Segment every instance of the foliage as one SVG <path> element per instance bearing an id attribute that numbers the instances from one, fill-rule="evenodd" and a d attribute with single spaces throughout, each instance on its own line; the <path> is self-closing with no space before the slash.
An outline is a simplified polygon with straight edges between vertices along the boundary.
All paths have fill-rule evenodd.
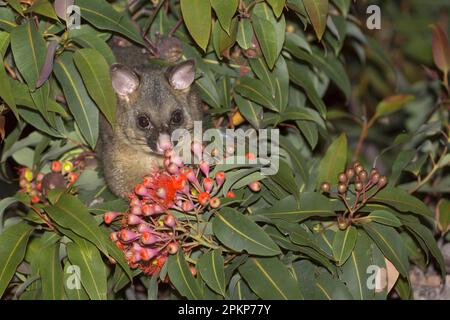
<path id="1" fill-rule="evenodd" d="M 450 192 L 448 123 L 450 54 L 447 36 L 438 24 L 420 30 L 430 42 L 419 51 L 411 40 L 404 49 L 395 36 L 386 40 L 363 28 L 365 5 L 345 0 L 154 0 L 150 1 L 60 0 L 0 1 L 0 53 L 4 62 L 0 72 L 0 133 L 3 139 L 0 163 L 2 179 L 19 181 L 18 192 L 0 199 L 0 296 L 7 299 L 90 299 L 155 298 L 166 294 L 172 298 L 205 299 L 382 299 L 396 296 L 408 300 L 412 295 L 408 272 L 411 262 L 423 268 L 430 262 L 445 276 L 445 265 L 434 235 L 449 236 L 450 206 L 446 196 Z M 116 60 L 107 42 L 114 34 L 151 49 L 155 63 L 167 63 L 173 48 L 162 39 L 178 38 L 182 44 L 182 59 L 195 59 L 198 75 L 196 84 L 215 126 L 280 129 L 280 169 L 274 176 L 261 176 L 254 167 L 226 166 L 212 169 L 226 171 L 220 208 L 206 208 L 192 225 L 194 231 L 203 228 L 208 232 L 191 235 L 194 240 L 204 236 L 209 245 L 200 244 L 185 255 L 182 250 L 172 255 L 153 277 L 129 267 L 123 254 L 107 236 L 111 230 L 103 221 L 104 212 L 125 212 L 129 205 L 108 192 L 99 169 L 91 163 L 98 138 L 100 113 L 114 125 L 116 113 L 108 66 Z M 374 187 L 372 167 L 387 176 L 387 184 L 362 191 L 355 183 L 342 182 L 339 174 L 353 168 L 353 159 L 364 165 Z M 73 3 L 81 8 L 82 23 L 80 29 L 68 29 L 66 6 Z M 381 289 L 371 286 L 373 266 L 398 272 L 389 272 Z M 412 17 L 402 11 L 401 20 L 392 20 L 401 36 L 408 38 Z M 401 14 L 397 3 L 385 5 L 388 18 Z M 449 7 L 444 1 L 428 11 L 434 13 Z M 259 193 L 246 185 L 253 181 L 261 181 Z M 420 1 L 412 1 L 410 15 L 422 6 Z M 64 178 L 49 179 L 51 172 L 63 172 Z M 425 25 L 434 22 L 433 17 L 424 15 Z M 391 40 L 391 53 L 382 47 Z M 179 220 L 188 219 L 172 209 Z M 68 165 L 55 171 L 54 164 Z M 11 168 L 21 166 L 18 176 Z M 229 190 L 235 194 L 233 198 L 226 197 Z"/>

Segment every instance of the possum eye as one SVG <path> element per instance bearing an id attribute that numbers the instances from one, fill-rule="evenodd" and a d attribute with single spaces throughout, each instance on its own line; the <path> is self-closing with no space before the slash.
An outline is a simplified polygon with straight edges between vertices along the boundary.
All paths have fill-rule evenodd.
<path id="1" fill-rule="evenodd" d="M 183 119 L 183 115 L 182 111 L 178 109 L 179 110 L 174 111 L 171 116 L 171 124 L 175 124 L 176 125 L 182 123 Z"/>
<path id="2" fill-rule="evenodd" d="M 144 115 L 139 115 L 137 118 L 137 123 L 139 127 L 139 128 L 144 129 L 148 129 L 150 127 L 150 123 L 151 124 L 149 119 L 148 116 Z"/>

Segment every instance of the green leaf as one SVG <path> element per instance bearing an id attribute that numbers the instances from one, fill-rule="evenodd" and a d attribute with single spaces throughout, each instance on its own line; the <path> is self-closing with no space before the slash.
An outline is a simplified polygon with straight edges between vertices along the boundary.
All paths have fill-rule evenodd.
<path id="1" fill-rule="evenodd" d="M 246 50 L 252 47 L 253 30 L 252 25 L 249 19 L 241 19 L 239 22 L 238 30 L 237 35 L 237 39 L 236 39 L 239 45 L 242 49 Z"/>
<path id="2" fill-rule="evenodd" d="M 116 11 L 113 8 L 108 2 L 104 1 L 80 0 L 76 0 L 74 4 L 80 7 L 81 17 L 99 29 L 104 30 L 108 30 L 117 32 L 123 35 L 139 44 L 145 45 L 144 41 L 137 31 L 135 26 L 127 16 Z"/>
<path id="3" fill-rule="evenodd" d="M 411 95 L 401 94 L 398 95 L 390 96 L 384 99 L 377 105 L 376 110 L 375 117 L 381 117 L 395 112 L 399 110 L 409 102 L 415 99 L 415 97 Z"/>
<path id="4" fill-rule="evenodd" d="M 386 225 L 395 227 L 399 227 L 403 224 L 401 222 L 395 215 L 388 211 L 384 210 L 376 210 L 369 214 L 367 217 L 368 220 L 371 221 L 377 222 Z"/>
<path id="5" fill-rule="evenodd" d="M 233 17 L 238 7 L 239 1 L 240 0 L 229 0 L 225 1 L 221 0 L 211 0 L 211 5 L 214 10 L 223 29 L 229 34 L 230 34 L 230 29 L 232 17 Z"/>
<path id="6" fill-rule="evenodd" d="M 275 96 L 271 94 L 266 85 L 263 81 L 251 78 L 246 76 L 241 78 L 239 84 L 234 88 L 236 92 L 249 99 L 273 111 L 279 111 L 278 106 L 275 105 L 274 97 Z"/>
<path id="7" fill-rule="evenodd" d="M 84 137 L 92 148 L 94 148 L 97 142 L 99 131 L 99 116 L 97 107 L 90 97 L 77 70 L 74 65 L 71 53 L 65 53 L 58 58 L 55 62 L 54 69 L 55 74 L 62 87 L 68 106 L 76 121 Z"/>
<path id="8" fill-rule="evenodd" d="M 450 69 L 450 48 L 448 39 L 440 25 L 436 24 L 432 24 L 430 27 L 432 28 L 432 45 L 433 59 L 436 66 L 443 72 L 446 78 Z"/>
<path id="9" fill-rule="evenodd" d="M 394 228 L 375 223 L 370 222 L 362 225 L 365 231 L 376 244 L 378 248 L 382 251 L 386 258 L 393 264 L 400 274 L 406 277 L 408 274 L 408 269 L 409 265 L 408 260 L 402 239 L 398 232 Z"/>
<path id="10" fill-rule="evenodd" d="M 393 187 L 386 187 L 378 192 L 369 202 L 381 203 L 386 204 L 400 211 L 405 212 L 410 212 L 425 216 L 431 216 L 433 215 L 429 208 L 420 200 L 409 194 L 402 189 Z"/>
<path id="11" fill-rule="evenodd" d="M 22 222 L 7 228 L 0 236 L 0 262 L 1 260 L 0 269 L 0 297 L 2 296 L 17 268 L 20 263 L 24 258 L 29 237 L 34 228 Z"/>
<path id="12" fill-rule="evenodd" d="M 6 0 L 7 3 L 15 10 L 22 15 L 23 15 L 23 12 L 22 7 L 19 1 L 20 0 Z"/>
<path id="13" fill-rule="evenodd" d="M 315 284 L 314 282 L 318 295 L 317 299 L 330 300 L 351 300 L 352 296 L 349 290 L 345 284 L 337 279 L 333 278 L 330 274 L 326 273 L 321 273 L 317 278 Z"/>
<path id="14" fill-rule="evenodd" d="M 286 0 L 267 0 L 267 1 L 270 5 L 272 8 L 274 13 L 277 18 L 280 17 L 284 8 Z"/>
<path id="15" fill-rule="evenodd" d="M 27 13 L 33 13 L 41 15 L 55 20 L 59 20 L 56 14 L 52 4 L 47 0 L 37 0 L 24 12 Z"/>
<path id="16" fill-rule="evenodd" d="M 216 249 L 204 254 L 200 258 L 196 266 L 202 278 L 211 289 L 225 297 L 226 284 L 225 286 L 224 260 L 222 256 L 222 252 L 220 249 Z"/>
<path id="17" fill-rule="evenodd" d="M 102 55 L 96 49 L 82 49 L 76 51 L 73 57 L 76 65 L 80 73 L 84 83 L 90 95 L 111 125 L 114 127 L 116 114 L 116 99 L 109 70 L 108 64 Z"/>
<path id="18" fill-rule="evenodd" d="M 186 25 L 189 32 L 197 44 L 205 51 L 208 45 L 211 31 L 211 4 L 209 0 L 180 0 L 181 10 L 183 17 L 184 22 Z"/>
<path id="19" fill-rule="evenodd" d="M 89 300 L 89 296 L 86 291 L 81 284 L 81 275 L 77 273 L 78 269 L 74 266 L 67 260 L 64 265 L 64 274 L 63 272 L 64 280 L 64 289 L 68 299 L 71 300 Z M 76 287 L 76 284 L 79 284 L 79 287 Z"/>
<path id="20" fill-rule="evenodd" d="M 203 293 L 201 289 L 197 280 L 193 276 L 190 271 L 189 267 L 184 257 L 182 250 L 181 250 L 176 254 L 170 256 L 168 260 L 168 275 L 171 282 L 175 287 L 181 295 L 185 296 L 188 300 L 199 300 L 203 298 Z"/>
<path id="21" fill-rule="evenodd" d="M 443 199 L 439 202 L 438 207 L 438 217 L 439 225 L 441 232 L 445 233 L 449 230 L 450 222 L 450 201 L 445 199 Z M 1 212 L 1 205 L 0 207 L 0 214 Z"/>
<path id="22" fill-rule="evenodd" d="M 412 222 L 404 221 L 404 223 L 407 227 L 407 228 L 411 230 L 413 234 L 417 235 L 421 239 L 422 239 L 424 243 L 438 263 L 441 273 L 442 278 L 445 279 L 446 273 L 446 264 L 441 251 L 438 246 L 433 234 L 430 229 L 421 224 L 419 220 L 416 222 Z M 425 252 L 425 248 L 424 249 Z"/>
<path id="23" fill-rule="evenodd" d="M 213 44 L 216 54 L 219 59 L 222 59 L 222 55 L 231 47 L 235 44 L 238 24 L 237 17 L 232 22 L 231 29 L 229 34 L 224 31 L 218 22 L 215 22 L 213 28 Z"/>
<path id="24" fill-rule="evenodd" d="M 323 118 L 326 114 L 326 107 L 323 101 L 320 97 L 311 79 L 311 71 L 307 66 L 300 64 L 292 62 L 288 62 L 289 75 L 292 81 L 296 84 L 303 88 L 308 98 L 319 112 Z"/>
<path id="25" fill-rule="evenodd" d="M 63 194 L 59 199 L 55 205 L 46 207 L 45 210 L 48 214 L 58 225 L 71 230 L 78 235 L 90 241 L 98 247 L 103 252 L 108 256 L 108 251 L 104 242 L 104 238 L 98 227 L 95 219 L 91 216 L 86 207 L 78 198 L 69 194 Z"/>
<path id="26" fill-rule="evenodd" d="M 17 119 L 19 119 L 19 115 L 17 109 L 16 103 L 13 94 L 12 96 L 12 91 L 10 83 L 9 78 L 4 67 L 2 63 L 0 70 L 0 83 L 3 83 L 0 87 L 0 96 L 13 112 Z M 10 40 L 10 35 L 6 32 L 0 32 L 0 57 L 1 61 L 3 61 L 6 52 L 9 46 Z"/>
<path id="27" fill-rule="evenodd" d="M 3 229 L 3 215 L 5 210 L 11 205 L 19 201 L 17 198 L 11 197 L 7 197 L 9 198 L 4 198 L 0 200 L 0 234 L 2 233 Z"/>
<path id="28" fill-rule="evenodd" d="M 316 34 L 318 39 L 321 40 L 326 28 L 327 19 L 328 11 L 328 0 L 303 0 L 303 3 L 307 12 Z"/>
<path id="29" fill-rule="evenodd" d="M 282 252 L 278 247 L 264 231 L 260 226 L 241 213 L 231 208 L 223 208 L 218 212 L 216 213 L 212 223 L 213 231 L 217 238 L 226 246 L 238 252 L 246 251 L 250 254 L 255 254 L 257 255 L 268 256 L 276 255 Z"/>
<path id="30" fill-rule="evenodd" d="M 302 192 L 300 195 L 300 208 L 293 195 L 279 201 L 269 208 L 264 208 L 256 211 L 255 214 L 267 216 L 267 217 L 277 219 L 282 219 L 299 222 L 311 217 L 335 216 L 332 204 L 327 197 L 324 196 L 319 193 L 311 192 Z"/>
<path id="31" fill-rule="evenodd" d="M 84 288 L 92 300 L 106 300 L 107 296 L 107 271 L 105 265 L 97 248 L 89 242 L 81 238 L 75 243 L 67 243 L 67 251 L 70 262 L 74 265 L 79 267 L 80 271 L 81 282 Z"/>
<path id="32" fill-rule="evenodd" d="M 265 59 L 270 69 L 273 69 L 274 66 L 279 54 L 277 47 L 277 32 L 274 24 L 270 21 L 260 17 L 253 15 L 251 19 L 254 31 L 262 50 Z"/>
<path id="33" fill-rule="evenodd" d="M 262 111 L 262 107 L 257 104 L 252 102 L 252 101 L 242 98 L 240 95 L 236 95 L 235 98 L 236 103 L 239 109 L 239 111 L 245 118 L 255 129 L 259 129 L 261 126 L 263 112 Z"/>
<path id="34" fill-rule="evenodd" d="M 347 136 L 343 133 L 335 140 L 333 142 L 328 148 L 325 155 L 320 162 L 319 167 L 319 171 L 317 181 L 318 187 L 323 182 L 327 182 L 331 184 L 336 184 L 338 181 L 338 174 L 344 170 L 346 165 L 347 157 Z"/>
<path id="35" fill-rule="evenodd" d="M 333 255 L 340 266 L 345 263 L 351 254 L 355 246 L 357 238 L 358 233 L 355 227 L 350 226 L 345 230 L 336 230 L 333 241 Z"/>
<path id="36" fill-rule="evenodd" d="M 87 25 L 83 26 L 79 29 L 74 29 L 69 31 L 71 41 L 72 40 L 81 46 L 85 48 L 90 48 L 95 49 L 103 55 L 109 65 L 115 63 L 116 59 L 111 49 L 104 40 L 99 37 L 98 33 L 94 32 L 91 28 L 86 28 Z"/>
<path id="37" fill-rule="evenodd" d="M 239 267 L 239 272 L 254 292 L 262 299 L 287 300 L 298 300 L 303 298 L 298 287 L 297 283 L 289 270 L 279 259 L 274 257 L 270 258 L 260 258 L 250 257 L 246 263 Z"/>
<path id="38" fill-rule="evenodd" d="M 39 263 L 39 273 L 41 277 L 42 289 L 43 295 L 43 299 L 48 300 L 62 300 L 64 296 L 63 273 L 59 256 L 59 252 L 60 244 L 61 243 L 57 242 L 50 245 L 41 247 L 40 252 L 38 257 Z"/>
<path id="39" fill-rule="evenodd" d="M 345 282 L 347 287 L 354 299 L 363 300 L 374 299 L 374 289 L 369 289 L 368 285 L 368 278 L 372 275 L 366 271 L 368 271 L 370 266 L 373 265 L 372 260 L 372 252 L 370 244 L 370 240 L 366 234 L 362 232 L 358 232 L 358 235 L 355 246 L 348 260 L 343 265 L 341 279 Z"/>
<path id="40" fill-rule="evenodd" d="M 313 151 L 317 145 L 319 136 L 318 132 L 318 128 L 317 124 L 313 123 L 312 121 L 302 120 L 297 120 L 296 123 L 298 127 L 307 141 Z"/>

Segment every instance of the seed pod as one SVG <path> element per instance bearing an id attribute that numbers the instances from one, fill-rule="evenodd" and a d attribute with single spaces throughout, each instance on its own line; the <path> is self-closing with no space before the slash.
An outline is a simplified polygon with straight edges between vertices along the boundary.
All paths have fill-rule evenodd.
<path id="1" fill-rule="evenodd" d="M 366 171 L 364 170 L 362 170 L 358 175 L 361 181 L 364 182 L 367 180 L 368 176 Z"/>
<path id="2" fill-rule="evenodd" d="M 70 185 L 74 184 L 78 178 L 78 174 L 77 174 L 73 172 L 71 172 L 67 177 L 67 179 Z"/>
<path id="3" fill-rule="evenodd" d="M 210 178 L 207 178 L 203 179 L 203 187 L 206 192 L 211 192 L 211 189 L 212 191 L 214 185 L 214 181 Z"/>
<path id="4" fill-rule="evenodd" d="M 347 188 L 346 184 L 342 183 L 339 183 L 338 186 L 338 191 L 340 194 L 344 194 L 347 190 Z"/>
<path id="5" fill-rule="evenodd" d="M 208 177 L 209 176 L 209 172 L 210 168 L 209 164 L 206 160 L 202 160 L 199 165 L 200 170 L 201 170 L 205 177 Z"/>
<path id="6" fill-rule="evenodd" d="M 320 187 L 323 192 L 328 193 L 330 190 L 330 184 L 327 182 L 323 182 Z"/>
<path id="7" fill-rule="evenodd" d="M 119 216 L 123 214 L 119 212 L 115 212 L 109 211 L 104 213 L 104 222 L 107 224 L 109 224 L 115 219 Z"/>
<path id="8" fill-rule="evenodd" d="M 355 170 L 356 174 L 360 175 L 358 174 L 364 170 L 363 166 L 359 165 L 355 167 Z"/>
<path id="9" fill-rule="evenodd" d="M 182 210 L 185 212 L 189 212 L 193 210 L 194 209 L 194 205 L 192 201 L 188 200 L 184 200 L 186 201 L 183 201 L 182 206 Z"/>
<path id="10" fill-rule="evenodd" d="M 344 173 L 340 173 L 338 176 L 338 178 L 339 182 L 344 183 L 348 182 L 347 181 L 347 175 Z"/>
<path id="11" fill-rule="evenodd" d="M 346 175 L 349 180 L 353 178 L 355 174 L 355 170 L 352 168 L 348 168 L 346 171 Z"/>
<path id="12" fill-rule="evenodd" d="M 355 190 L 360 191 L 363 189 L 363 184 L 360 182 L 356 182 L 355 185 Z"/>
<path id="13" fill-rule="evenodd" d="M 224 184 L 225 177 L 225 173 L 221 171 L 220 171 L 215 174 L 215 179 L 218 186 L 218 187 L 222 186 L 223 182 Z"/>
<path id="14" fill-rule="evenodd" d="M 345 218 L 341 217 L 339 217 L 338 220 L 338 228 L 343 231 L 344 229 L 345 231 L 348 227 L 348 222 Z"/>
<path id="15" fill-rule="evenodd" d="M 261 189 L 261 185 L 259 181 L 254 181 L 256 182 L 253 182 L 248 185 L 250 189 L 254 192 L 259 192 Z"/>
<path id="16" fill-rule="evenodd" d="M 379 182 L 380 176 L 378 173 L 376 173 L 371 176 L 371 181 L 375 184 Z"/>
<path id="17" fill-rule="evenodd" d="M 362 164 L 358 161 L 354 161 L 352 167 L 353 165 L 353 167 L 356 171 L 356 167 L 360 166 Z"/>
<path id="18" fill-rule="evenodd" d="M 373 175 L 378 174 L 378 170 L 376 168 L 372 168 L 370 172 L 370 176 L 372 177 Z"/>
<path id="19" fill-rule="evenodd" d="M 379 179 L 378 183 L 378 187 L 381 188 L 382 188 L 386 185 L 388 181 L 386 176 L 381 176 Z"/>

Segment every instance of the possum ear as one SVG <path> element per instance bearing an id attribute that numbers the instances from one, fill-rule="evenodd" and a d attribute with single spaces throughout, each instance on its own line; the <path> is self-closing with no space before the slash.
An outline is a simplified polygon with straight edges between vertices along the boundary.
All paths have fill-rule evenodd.
<path id="1" fill-rule="evenodd" d="M 119 95 L 126 96 L 134 92 L 138 88 L 140 80 L 137 74 L 133 70 L 126 66 L 122 64 L 111 64 L 110 71 L 112 81 L 112 85 L 115 91 Z"/>
<path id="2" fill-rule="evenodd" d="M 172 87 L 177 90 L 185 90 L 189 88 L 193 83 L 195 79 L 195 65 L 194 60 L 188 60 L 171 67 L 167 71 L 166 75 L 169 82 Z"/>

